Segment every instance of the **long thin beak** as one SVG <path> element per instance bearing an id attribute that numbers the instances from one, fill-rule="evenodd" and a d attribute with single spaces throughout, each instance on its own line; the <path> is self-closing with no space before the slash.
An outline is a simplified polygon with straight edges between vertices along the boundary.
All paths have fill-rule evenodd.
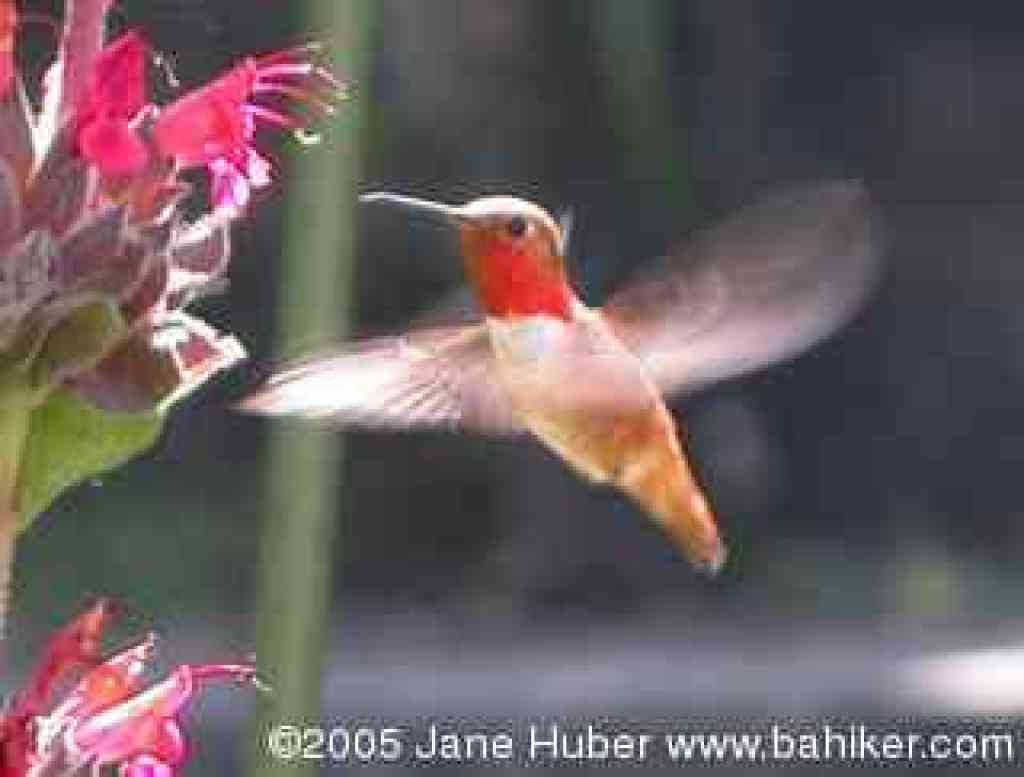
<path id="1" fill-rule="evenodd" d="M 374 192 L 361 195 L 358 200 L 363 203 L 382 203 L 397 206 L 422 215 L 438 217 L 449 223 L 464 223 L 468 218 L 463 208 L 419 198 L 385 192 Z"/>

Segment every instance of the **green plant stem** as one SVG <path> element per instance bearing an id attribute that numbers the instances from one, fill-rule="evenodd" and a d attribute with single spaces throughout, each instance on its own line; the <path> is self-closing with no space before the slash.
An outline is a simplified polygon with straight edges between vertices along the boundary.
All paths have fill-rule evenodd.
<path id="1" fill-rule="evenodd" d="M 20 522 L 17 500 L 17 490 L 21 459 L 28 431 L 31 410 L 23 407 L 0 408 L 0 640 L 6 636 L 6 618 L 8 610 L 17 531 Z"/>
<path id="2" fill-rule="evenodd" d="M 311 772 L 313 764 L 276 764 L 264 748 L 267 730 L 274 725 L 312 723 L 321 718 L 321 689 L 328 623 L 336 620 L 329 610 L 335 533 L 344 516 L 339 504 L 343 454 L 343 436 L 286 420 L 274 425 L 269 447 L 258 613 L 257 654 L 261 670 L 273 689 L 258 712 L 249 758 L 251 775 L 263 777 L 286 770 L 289 775 Z M 278 296 L 277 355 L 296 356 L 296 343 L 323 345 L 343 339 L 348 320 L 354 240 L 354 217 L 367 53 L 367 26 L 377 0 L 318 0 L 304 5 L 305 24 L 317 37 L 328 36 L 336 72 L 357 82 L 360 96 L 341 105 L 318 148 L 303 149 L 289 160 L 290 202 Z"/>
<path id="3" fill-rule="evenodd" d="M 593 15 L 596 28 L 598 55 L 605 71 L 611 120 L 622 144 L 623 161 L 631 177 L 661 181 L 674 209 L 691 208 L 693 204 L 691 172 L 686 150 L 686 131 L 672 111 L 672 90 L 668 67 L 668 22 L 677 4 L 672 0 L 648 0 L 644 2 L 630 3 L 619 0 L 598 0 L 585 6 Z"/>

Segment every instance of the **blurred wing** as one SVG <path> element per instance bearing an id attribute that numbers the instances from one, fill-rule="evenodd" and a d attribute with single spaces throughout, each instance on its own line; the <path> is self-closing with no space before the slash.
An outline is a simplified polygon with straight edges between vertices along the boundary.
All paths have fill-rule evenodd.
<path id="1" fill-rule="evenodd" d="M 504 435 L 522 430 L 497 376 L 495 361 L 485 324 L 416 330 L 404 336 L 376 338 L 355 343 L 339 353 L 291 366 L 272 376 L 265 386 L 242 402 L 239 409 L 269 415 L 292 415 L 367 428 L 461 428 Z"/>
<path id="2" fill-rule="evenodd" d="M 710 383 L 746 373 L 798 354 L 832 333 L 854 315 L 868 294 L 877 273 L 877 235 L 873 234 L 871 206 L 866 191 L 859 182 L 839 181 L 807 185 L 748 207 L 723 224 L 708 231 L 668 259 L 669 266 L 661 275 L 640 280 L 613 296 L 603 311 L 611 328 L 644 363 L 655 381 L 666 393 L 692 391 Z"/>

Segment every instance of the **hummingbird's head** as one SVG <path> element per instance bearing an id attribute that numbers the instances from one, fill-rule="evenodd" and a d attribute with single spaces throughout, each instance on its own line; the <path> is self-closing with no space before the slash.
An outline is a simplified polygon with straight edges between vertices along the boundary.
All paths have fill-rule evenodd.
<path id="1" fill-rule="evenodd" d="M 440 216 L 456 227 L 467 274 L 487 315 L 502 318 L 541 315 L 570 319 L 574 297 L 569 284 L 564 262 L 562 229 L 546 210 L 528 200 L 507 196 L 492 196 L 475 199 L 459 207 L 387 193 L 374 193 L 360 197 L 363 202 L 386 202 Z"/>

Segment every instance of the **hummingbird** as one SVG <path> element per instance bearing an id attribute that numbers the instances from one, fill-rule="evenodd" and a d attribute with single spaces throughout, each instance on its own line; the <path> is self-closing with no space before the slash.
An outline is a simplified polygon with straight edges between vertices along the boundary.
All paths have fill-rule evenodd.
<path id="1" fill-rule="evenodd" d="M 539 205 L 513 196 L 484 196 L 456 206 L 383 191 L 361 195 L 361 202 L 388 204 L 440 219 L 456 230 L 466 277 L 480 312 L 477 320 L 414 327 L 404 334 L 358 340 L 333 353 L 284 367 L 241 403 L 242 410 L 269 415 L 296 415 L 336 424 L 382 429 L 446 427 L 491 434 L 530 433 L 584 479 L 620 489 L 644 510 L 697 569 L 712 575 L 722 570 L 728 551 L 713 510 L 690 465 L 667 399 L 790 357 L 823 339 L 856 313 L 872 285 L 878 260 L 870 200 L 859 181 L 830 181 L 800 186 L 755 203 L 671 253 L 661 270 L 634 279 L 599 308 L 585 305 L 572 286 L 566 260 L 567 229 Z"/>

